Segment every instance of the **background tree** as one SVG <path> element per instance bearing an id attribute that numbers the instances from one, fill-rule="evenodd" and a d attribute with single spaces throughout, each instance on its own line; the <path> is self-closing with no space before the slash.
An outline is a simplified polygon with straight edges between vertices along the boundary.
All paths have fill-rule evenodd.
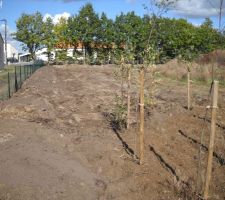
<path id="1" fill-rule="evenodd" d="M 31 55 L 31 59 L 35 59 L 35 52 L 38 50 L 42 48 L 43 32 L 44 34 L 43 27 L 43 19 L 42 15 L 38 12 L 34 13 L 36 14 L 30 14 L 32 15 L 26 14 L 22 14 L 22 15 L 16 22 L 17 31 L 13 34 L 16 40 L 22 42 L 23 46 L 23 50 L 28 50 Z"/>
<path id="2" fill-rule="evenodd" d="M 99 25 L 99 18 L 97 14 L 95 12 L 93 8 L 92 4 L 89 3 L 82 7 L 77 17 L 77 22 L 78 24 L 77 29 L 77 33 L 79 41 L 81 41 L 83 45 L 84 59 L 86 63 L 86 55 L 88 55 L 89 59 L 93 54 L 93 47 L 92 45 L 97 41 L 97 37 Z"/>
<path id="3" fill-rule="evenodd" d="M 45 52 L 48 58 L 48 65 L 49 63 L 52 59 L 52 52 L 54 49 L 56 44 L 56 40 L 54 31 L 52 30 L 54 30 L 54 26 L 53 21 L 49 16 L 44 23 L 43 26 L 43 37 L 42 44 L 47 48 L 46 52 Z"/>
<path id="4" fill-rule="evenodd" d="M 197 55 L 210 52 L 220 48 L 225 48 L 225 33 L 221 30 L 217 30 L 213 27 L 212 22 L 208 17 L 201 26 L 195 26 L 184 19 L 173 19 L 162 17 L 162 13 L 172 6 L 173 0 L 150 0 L 152 6 L 149 6 L 148 13 L 142 18 L 133 12 L 123 13 L 119 14 L 114 20 L 107 18 L 106 14 L 102 13 L 100 19 L 94 10 L 92 5 L 89 3 L 82 7 L 78 14 L 68 19 L 60 19 L 59 23 L 54 26 L 50 18 L 43 22 L 43 16 L 38 12 L 32 15 L 24 14 L 17 20 L 17 31 L 14 35 L 15 39 L 23 43 L 23 49 L 29 51 L 33 60 L 35 57 L 35 52 L 43 47 L 47 47 L 47 52 L 49 59 L 51 50 L 57 45 L 61 45 L 62 51 L 66 59 L 66 50 L 69 46 L 74 48 L 74 52 L 78 53 L 77 49 L 78 43 L 83 45 L 84 61 L 87 54 L 88 58 L 96 57 L 96 51 L 101 62 L 104 63 L 113 57 L 120 62 L 122 54 L 126 63 L 131 61 L 129 57 L 132 53 L 136 62 L 143 63 L 143 59 L 148 59 L 152 57 L 146 54 L 153 52 L 158 54 L 154 56 L 154 63 L 162 63 L 174 58 L 186 51 L 186 50 L 194 52 Z"/>
<path id="5" fill-rule="evenodd" d="M 112 53 L 114 46 L 115 48 L 114 42 L 115 38 L 114 25 L 113 20 L 107 18 L 106 14 L 103 12 L 101 15 L 99 23 L 99 29 L 97 35 L 97 44 L 96 49 L 98 53 L 98 57 L 100 57 L 100 61 L 101 59 L 104 63 L 107 61 L 112 60 Z"/>
<path id="6" fill-rule="evenodd" d="M 75 14 L 74 16 L 69 18 L 68 21 L 68 32 L 67 37 L 68 35 L 68 40 L 69 44 L 73 46 L 74 49 L 73 54 L 75 57 L 77 53 L 77 48 L 80 42 L 79 39 L 78 25 L 79 26 L 78 22 L 78 18 Z"/>
<path id="7" fill-rule="evenodd" d="M 220 36 L 219 32 L 215 29 L 213 27 L 213 22 L 208 18 L 206 18 L 202 25 L 200 27 L 196 28 L 196 39 L 195 37 L 196 48 L 195 48 L 197 52 L 206 53 L 210 52 L 216 49 L 219 45 L 218 41 Z"/>
<path id="8" fill-rule="evenodd" d="M 56 54 L 56 58 L 61 61 L 66 61 L 67 59 L 67 50 L 70 42 L 68 37 L 69 33 L 67 19 L 63 18 L 60 18 L 59 22 L 54 26 L 54 30 L 55 40 L 56 47 L 58 47 L 62 50 L 57 51 Z"/>

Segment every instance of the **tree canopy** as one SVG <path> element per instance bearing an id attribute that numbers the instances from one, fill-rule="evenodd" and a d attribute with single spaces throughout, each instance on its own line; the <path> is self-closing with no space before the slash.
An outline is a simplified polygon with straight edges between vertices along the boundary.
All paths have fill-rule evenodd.
<path id="1" fill-rule="evenodd" d="M 79 44 L 82 44 L 86 56 L 91 57 L 97 51 L 98 55 L 111 56 L 116 56 L 116 54 L 123 54 L 129 51 L 137 59 L 146 48 L 146 44 L 151 44 L 150 49 L 153 48 L 158 52 L 158 62 L 165 62 L 166 60 L 174 58 L 180 55 L 184 56 L 191 55 L 191 57 L 195 57 L 200 54 L 210 52 L 216 49 L 225 47 L 225 34 L 214 28 L 211 20 L 207 17 L 201 26 L 195 26 L 184 19 L 177 19 L 151 15 L 146 15 L 142 17 L 135 14 L 135 12 L 121 13 L 116 16 L 115 20 L 109 19 L 105 13 L 98 15 L 94 10 L 92 5 L 88 3 L 80 9 L 78 13 L 68 19 L 60 19 L 58 24 L 53 25 L 52 20 L 48 19 L 43 23 L 43 16 L 38 12 L 32 15 L 24 14 L 16 21 L 17 29 L 15 35 L 16 39 L 24 44 L 24 49 L 29 51 L 34 57 L 36 51 L 42 47 L 46 47 L 50 51 L 58 44 L 65 44 L 74 48 L 75 52 Z M 151 37 L 148 36 L 151 31 Z"/>
<path id="2" fill-rule="evenodd" d="M 17 20 L 16 24 L 17 30 L 15 34 L 14 35 L 15 39 L 21 42 L 22 42 L 24 51 L 25 50 L 28 50 L 31 55 L 32 58 L 35 58 L 35 52 L 41 48 L 42 47 L 43 33 L 44 24 L 43 23 L 43 17 L 40 12 L 36 12 L 36 13 L 31 15 L 27 14 L 22 14 L 22 16 Z"/>

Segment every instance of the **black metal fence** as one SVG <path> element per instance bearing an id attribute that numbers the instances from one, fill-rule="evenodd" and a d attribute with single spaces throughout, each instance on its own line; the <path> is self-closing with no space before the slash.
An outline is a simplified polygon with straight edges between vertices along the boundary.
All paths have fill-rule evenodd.
<path id="1" fill-rule="evenodd" d="M 11 66 L 6 68 L 1 71 L 0 72 L 0 100 L 5 100 L 11 98 L 11 96 L 21 88 L 24 81 L 30 77 L 36 70 L 43 66 L 42 64 L 34 64 L 32 65 L 17 66 L 13 67 Z"/>

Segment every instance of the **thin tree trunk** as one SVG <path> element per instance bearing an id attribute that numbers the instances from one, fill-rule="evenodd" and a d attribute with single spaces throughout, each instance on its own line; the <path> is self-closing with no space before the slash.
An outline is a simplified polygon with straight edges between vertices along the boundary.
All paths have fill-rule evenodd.
<path id="1" fill-rule="evenodd" d="M 121 103 L 123 106 L 124 102 L 123 104 L 124 90 L 124 79 L 123 78 L 124 74 L 123 67 L 122 65 L 121 72 Z"/>
<path id="2" fill-rule="evenodd" d="M 122 56 L 121 61 L 121 103 L 123 107 L 123 103 L 124 91 L 124 59 Z"/>
<path id="3" fill-rule="evenodd" d="M 143 164 L 144 156 L 144 68 L 142 67 L 140 71 L 140 120 L 139 137 L 139 148 L 140 146 L 139 153 L 140 154 L 139 163 L 140 165 Z"/>
<path id="4" fill-rule="evenodd" d="M 130 117 L 131 101 L 130 91 L 131 85 L 131 66 L 129 63 L 127 71 L 127 129 L 131 128 L 130 127 Z"/>
<path id="5" fill-rule="evenodd" d="M 191 101 L 190 88 L 190 71 L 188 71 L 187 76 L 187 83 L 188 81 L 187 85 L 188 83 L 187 94 L 188 92 L 187 97 L 187 105 L 188 103 L 187 107 L 189 111 L 191 107 Z"/>
<path id="6" fill-rule="evenodd" d="M 83 55 L 83 60 L 85 66 L 86 64 L 86 49 L 83 45 L 82 47 Z"/>

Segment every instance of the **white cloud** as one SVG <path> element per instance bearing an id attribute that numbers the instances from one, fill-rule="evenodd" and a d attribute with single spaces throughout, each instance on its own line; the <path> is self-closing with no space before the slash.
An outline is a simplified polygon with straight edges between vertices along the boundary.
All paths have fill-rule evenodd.
<path id="1" fill-rule="evenodd" d="M 176 14 L 188 17 L 196 18 L 197 17 L 207 17 L 216 16 L 219 14 L 219 10 L 220 0 L 179 0 L 175 3 L 175 7 L 174 10 L 176 13 Z M 225 3 L 224 1 L 223 8 L 223 14 L 225 10 Z"/>
<path id="2" fill-rule="evenodd" d="M 136 2 L 136 0 L 126 0 L 127 3 L 131 3 L 131 4 Z"/>
<path id="3" fill-rule="evenodd" d="M 66 3 L 71 2 L 82 1 L 86 1 L 84 0 L 61 0 Z"/>
<path id="4" fill-rule="evenodd" d="M 44 15 L 44 21 L 49 17 L 52 19 L 54 24 L 57 24 L 61 18 L 63 18 L 68 19 L 71 15 L 71 14 L 67 12 L 62 12 L 64 13 L 53 15 L 52 15 L 48 13 Z"/>

